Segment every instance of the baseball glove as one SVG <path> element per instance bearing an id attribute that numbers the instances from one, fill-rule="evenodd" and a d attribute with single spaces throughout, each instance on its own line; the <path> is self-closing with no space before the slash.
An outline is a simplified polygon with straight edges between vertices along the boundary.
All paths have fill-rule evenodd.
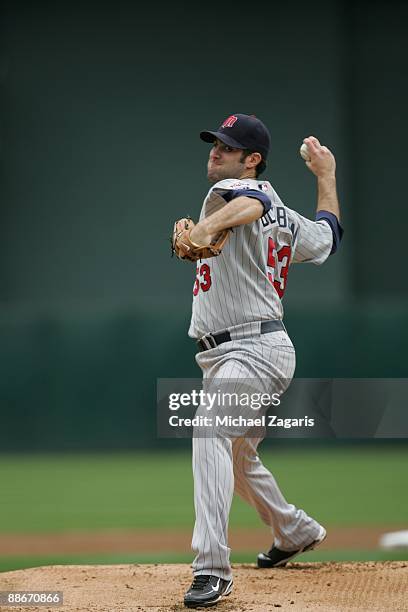
<path id="1" fill-rule="evenodd" d="M 199 260 L 217 256 L 221 253 L 222 249 L 227 241 L 229 236 L 230 229 L 222 230 L 213 240 L 208 246 L 201 246 L 194 243 L 190 238 L 190 234 L 195 225 L 191 218 L 187 217 L 179 220 L 175 222 L 171 240 L 172 248 L 172 255 L 176 254 L 179 259 L 187 260 L 195 262 Z"/>

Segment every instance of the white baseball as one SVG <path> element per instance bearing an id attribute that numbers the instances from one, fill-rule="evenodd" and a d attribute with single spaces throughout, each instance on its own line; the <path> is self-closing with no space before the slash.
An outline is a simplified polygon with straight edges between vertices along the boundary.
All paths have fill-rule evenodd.
<path id="1" fill-rule="evenodd" d="M 309 150 L 307 144 L 303 143 L 301 146 L 299 151 L 302 158 L 306 161 L 310 161 L 311 159 Z"/>

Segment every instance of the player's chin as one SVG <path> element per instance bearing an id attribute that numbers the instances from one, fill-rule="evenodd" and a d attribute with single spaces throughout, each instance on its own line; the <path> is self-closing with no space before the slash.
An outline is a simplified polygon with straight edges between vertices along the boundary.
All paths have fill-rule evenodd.
<path id="1" fill-rule="evenodd" d="M 208 181 L 211 183 L 215 183 L 219 181 L 220 180 L 219 175 L 219 174 L 212 171 L 208 171 L 207 174 Z"/>
<path id="2" fill-rule="evenodd" d="M 213 166 L 207 168 L 207 177 L 210 183 L 215 183 L 224 178 L 222 172 L 220 172 L 220 168 L 216 168 L 217 167 Z"/>

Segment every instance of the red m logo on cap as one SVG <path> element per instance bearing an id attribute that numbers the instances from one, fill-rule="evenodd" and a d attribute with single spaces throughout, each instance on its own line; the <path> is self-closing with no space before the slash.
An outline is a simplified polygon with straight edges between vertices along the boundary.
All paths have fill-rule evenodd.
<path id="1" fill-rule="evenodd" d="M 228 127 L 232 127 L 238 119 L 236 116 L 232 115 L 231 115 L 224 121 L 221 127 L 224 128 Z"/>

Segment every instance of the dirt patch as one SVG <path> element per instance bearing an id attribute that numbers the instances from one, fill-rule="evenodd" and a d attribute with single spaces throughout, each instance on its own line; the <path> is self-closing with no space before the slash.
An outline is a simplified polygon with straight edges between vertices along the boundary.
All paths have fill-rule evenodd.
<path id="1" fill-rule="evenodd" d="M 408 564 L 401 562 L 371 562 L 361 563 L 291 563 L 284 569 L 260 570 L 251 565 L 234 565 L 234 590 L 230 596 L 218 604 L 217 610 L 228 612 L 275 612 L 279 609 L 283 611 L 300 612 L 316 610 L 327 612 L 343 612 L 351 610 L 366 610 L 382 612 L 390 609 L 397 611 L 408 610 L 407 595 Z M 63 591 L 64 603 L 63 607 L 2 607 L 3 612 L 57 612 L 133 612 L 137 611 L 156 612 L 177 612 L 185 609 L 182 603 L 184 593 L 191 580 L 191 571 L 188 565 L 170 565 L 66 566 L 50 566 L 4 573 L 0 575 L 0 590 Z"/>
<path id="2" fill-rule="evenodd" d="M 124 553 L 144 553 L 159 552 L 190 553 L 191 530 L 147 531 L 109 530 L 98 532 L 78 531 L 74 532 L 35 534 L 0 534 L 0 551 L 3 556 L 8 555 L 20 556 L 31 555 L 95 554 Z M 380 535 L 385 532 L 399 530 L 395 525 L 391 526 L 328 528 L 328 536 L 321 549 L 331 550 L 340 549 L 377 549 Z M 234 551 L 256 551 L 269 548 L 272 538 L 267 529 L 231 529 L 229 537 L 230 545 Z"/>

